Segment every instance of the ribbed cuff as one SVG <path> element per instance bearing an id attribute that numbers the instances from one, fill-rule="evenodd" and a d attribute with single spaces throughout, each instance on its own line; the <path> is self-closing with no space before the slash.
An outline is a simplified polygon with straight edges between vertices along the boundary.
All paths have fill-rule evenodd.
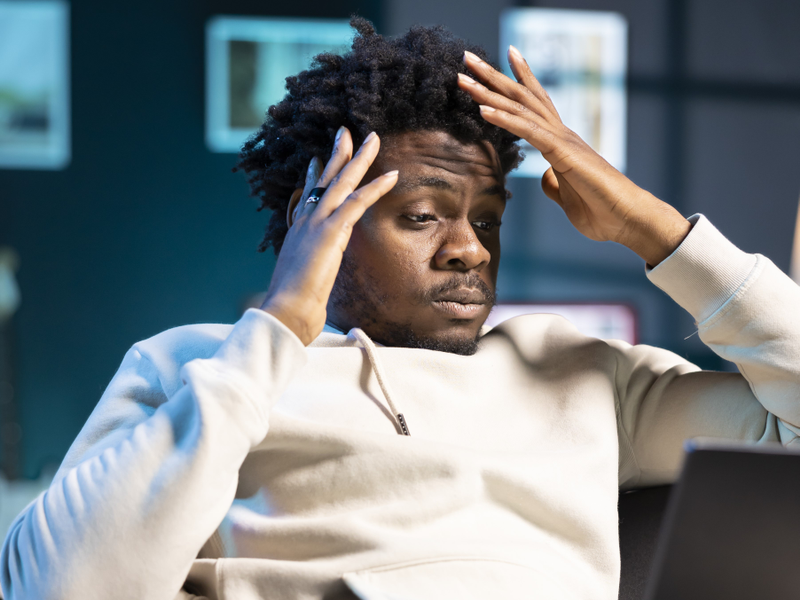
<path id="1" fill-rule="evenodd" d="M 755 266 L 758 257 L 740 250 L 726 238 L 702 215 L 697 214 L 689 218 L 694 227 L 681 244 L 672 254 L 653 269 L 646 268 L 647 277 L 685 309 L 700 323 L 710 316 L 724 304 L 743 283 Z"/>

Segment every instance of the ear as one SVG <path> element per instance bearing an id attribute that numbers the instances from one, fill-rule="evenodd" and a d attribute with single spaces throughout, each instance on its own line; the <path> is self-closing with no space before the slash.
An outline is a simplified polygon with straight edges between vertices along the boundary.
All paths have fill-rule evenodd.
<path id="1" fill-rule="evenodd" d="M 303 192 L 303 188 L 297 188 L 292 194 L 287 208 L 286 221 L 289 228 L 293 225 L 294 219 L 294 212 L 302 196 Z"/>

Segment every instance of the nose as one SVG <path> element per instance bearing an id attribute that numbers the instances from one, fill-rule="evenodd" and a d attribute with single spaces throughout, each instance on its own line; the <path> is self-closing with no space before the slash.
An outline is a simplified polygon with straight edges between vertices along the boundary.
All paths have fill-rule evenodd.
<path id="1" fill-rule="evenodd" d="M 479 270 L 483 269 L 491 261 L 491 254 L 478 239 L 471 223 L 460 222 L 448 228 L 444 239 L 434 258 L 436 267 L 443 270 L 456 270 L 460 271 Z"/>

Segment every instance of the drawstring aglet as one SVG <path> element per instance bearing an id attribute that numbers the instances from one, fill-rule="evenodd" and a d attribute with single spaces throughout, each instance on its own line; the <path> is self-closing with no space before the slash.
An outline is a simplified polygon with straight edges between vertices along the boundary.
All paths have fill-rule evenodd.
<path id="1" fill-rule="evenodd" d="M 397 416 L 398 421 L 400 425 L 403 435 L 410 436 L 410 433 L 408 428 L 404 417 L 402 413 L 398 413 Z"/>

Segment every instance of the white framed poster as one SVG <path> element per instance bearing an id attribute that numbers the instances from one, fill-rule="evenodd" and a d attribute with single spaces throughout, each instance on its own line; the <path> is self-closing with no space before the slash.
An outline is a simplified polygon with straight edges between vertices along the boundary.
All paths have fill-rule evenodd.
<path id="1" fill-rule="evenodd" d="M 284 79 L 310 67 L 313 56 L 325 52 L 341 53 L 350 49 L 353 33 L 348 20 L 231 17 L 217 16 L 209 20 L 206 31 L 206 142 L 210 150 L 217 152 L 238 152 L 245 141 L 264 121 L 267 108 L 281 100 L 286 92 Z"/>
<path id="2" fill-rule="evenodd" d="M 69 72 L 69 6 L 64 0 L 36 0 L 18 1 L 0 0 L 0 168 L 25 169 L 62 169 L 70 162 Z"/>
<path id="3" fill-rule="evenodd" d="M 512 76 L 505 57 L 509 45 L 514 45 L 525 57 L 533 72 L 550 96 L 564 123 L 621 172 L 626 168 L 626 121 L 627 23 L 623 16 L 611 12 L 534 8 L 506 9 L 501 15 L 500 32 L 500 55 L 507 74 Z M 526 159 L 512 175 L 534 177 L 540 177 L 550 166 L 535 148 L 523 142 Z"/>

